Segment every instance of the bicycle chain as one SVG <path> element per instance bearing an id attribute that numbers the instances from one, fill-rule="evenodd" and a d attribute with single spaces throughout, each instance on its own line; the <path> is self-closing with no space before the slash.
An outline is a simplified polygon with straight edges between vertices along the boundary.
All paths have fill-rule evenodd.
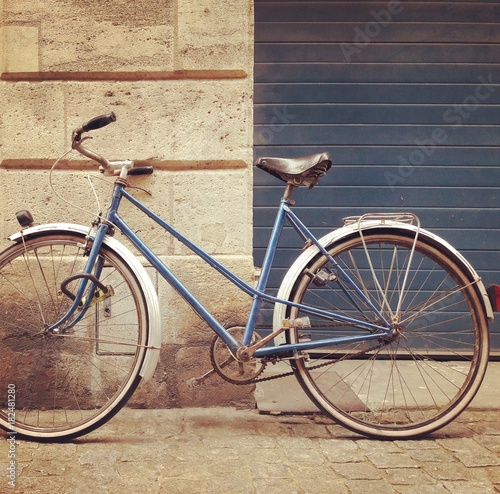
<path id="1" fill-rule="evenodd" d="M 382 342 L 377 345 L 375 345 L 367 349 L 331 362 L 326 362 L 321 364 L 317 364 L 312 366 L 307 369 L 310 370 L 314 370 L 323 367 L 330 366 L 342 361 L 348 360 L 362 356 L 369 352 L 373 351 L 380 348 L 387 343 Z M 241 385 L 255 384 L 259 383 L 279 379 L 285 377 L 294 376 L 294 371 L 288 372 L 262 378 L 257 378 L 249 381 L 243 382 L 237 382 L 230 381 L 234 383 L 232 384 Z M 265 364 L 261 372 L 261 373 L 266 369 L 267 363 Z M 225 377 L 217 372 L 220 376 L 224 378 Z M 302 356 L 297 358 L 303 358 Z"/>

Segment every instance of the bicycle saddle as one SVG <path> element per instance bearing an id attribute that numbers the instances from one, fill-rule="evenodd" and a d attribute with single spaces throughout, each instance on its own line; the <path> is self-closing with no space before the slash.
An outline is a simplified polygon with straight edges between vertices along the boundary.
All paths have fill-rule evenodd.
<path id="1" fill-rule="evenodd" d="M 268 157 L 260 158 L 256 161 L 255 165 L 259 168 L 284 181 L 297 187 L 303 184 L 311 188 L 315 186 L 321 177 L 325 176 L 326 172 L 330 169 L 332 162 L 329 153 L 325 152 L 298 158 L 276 158 Z"/>

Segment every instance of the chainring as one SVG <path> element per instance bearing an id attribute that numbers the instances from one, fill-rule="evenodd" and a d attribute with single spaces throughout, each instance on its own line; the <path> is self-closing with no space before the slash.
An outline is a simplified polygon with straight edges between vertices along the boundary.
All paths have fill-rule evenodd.
<path id="1" fill-rule="evenodd" d="M 234 357 L 224 341 L 219 336 L 215 336 L 210 347 L 210 354 L 211 362 L 216 373 L 230 383 L 239 385 L 246 384 L 252 384 L 263 371 L 266 365 L 253 358 L 247 362 L 240 362 Z M 244 333 L 245 328 L 238 326 L 227 328 L 227 330 L 237 341 L 241 341 Z M 250 343 L 253 344 L 262 338 L 255 332 Z"/>

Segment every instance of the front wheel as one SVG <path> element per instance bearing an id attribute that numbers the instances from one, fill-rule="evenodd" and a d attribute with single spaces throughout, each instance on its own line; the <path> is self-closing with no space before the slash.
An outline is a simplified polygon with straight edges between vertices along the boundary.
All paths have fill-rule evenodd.
<path id="1" fill-rule="evenodd" d="M 380 325 L 380 314 L 393 325 L 393 334 L 361 342 L 343 343 L 311 351 L 291 361 L 296 377 L 308 395 L 318 407 L 347 428 L 365 435 L 386 438 L 409 438 L 429 433 L 445 425 L 457 417 L 470 402 L 478 390 L 486 370 L 489 350 L 487 318 L 474 283 L 448 255 L 426 242 L 403 234 L 367 230 L 362 236 L 358 233 L 327 248 L 328 252 L 379 311 L 379 315 L 354 291 L 338 268 L 324 255 L 318 254 L 296 279 L 290 298 L 293 302 L 310 305 Z M 312 316 L 292 307 L 287 310 L 291 320 L 306 315 L 310 317 L 311 329 L 290 329 L 286 337 L 290 344 L 310 338 L 317 339 L 366 335 L 368 331 L 349 324 Z"/>
<path id="2" fill-rule="evenodd" d="M 148 325 L 146 307 L 140 284 L 120 255 L 103 245 L 96 264 L 100 281 L 111 289 L 106 297 L 94 287 L 84 296 L 92 298 L 92 303 L 86 311 L 77 311 L 65 325 L 55 331 L 47 330 L 65 314 L 72 302 L 61 290 L 61 284 L 71 276 L 82 272 L 88 259 L 85 255 L 85 237 L 77 234 L 63 233 L 45 235 L 29 239 L 12 246 L 0 254 L 0 409 L 0 424 L 3 429 L 28 439 L 43 441 L 65 440 L 86 434 L 106 422 L 126 403 L 141 379 L 139 372 L 144 359 Z M 69 283 L 68 287 L 74 294 L 78 282 Z"/>

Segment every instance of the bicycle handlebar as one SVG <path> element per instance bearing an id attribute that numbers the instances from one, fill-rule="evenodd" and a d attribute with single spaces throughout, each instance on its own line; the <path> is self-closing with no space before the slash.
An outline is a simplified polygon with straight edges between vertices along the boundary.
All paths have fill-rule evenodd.
<path id="1" fill-rule="evenodd" d="M 99 163 L 101 172 L 110 175 L 118 175 L 125 177 L 128 175 L 140 175 L 153 173 L 153 166 L 134 167 L 133 161 L 125 161 L 111 162 L 102 156 L 91 151 L 83 146 L 82 133 L 98 129 L 106 126 L 116 121 L 116 115 L 112 112 L 106 115 L 101 115 L 93 118 L 78 128 L 73 131 L 72 142 L 72 148 L 76 150 L 83 155 Z"/>

